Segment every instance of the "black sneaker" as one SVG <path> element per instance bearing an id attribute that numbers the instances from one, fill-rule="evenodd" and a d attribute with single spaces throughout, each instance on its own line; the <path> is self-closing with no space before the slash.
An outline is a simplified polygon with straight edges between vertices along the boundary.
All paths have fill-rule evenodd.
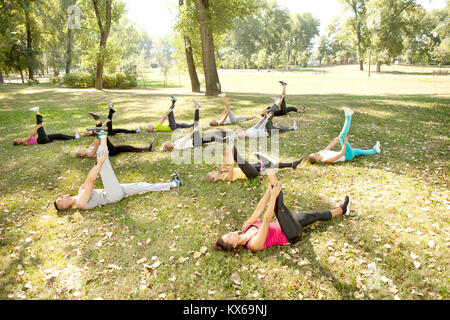
<path id="1" fill-rule="evenodd" d="M 153 141 L 152 141 L 148 149 L 149 152 L 153 152 L 154 150 L 154 145 L 153 147 L 154 143 Z"/>
<path id="2" fill-rule="evenodd" d="M 299 159 L 300 160 L 295 161 L 292 163 L 294 171 L 300 163 L 305 159 L 303 157 Z"/>
<path id="3" fill-rule="evenodd" d="M 350 213 L 350 200 L 348 194 L 345 198 L 344 202 L 341 204 L 340 205 L 340 206 L 343 210 L 343 215 L 346 216 Z"/>
<path id="4" fill-rule="evenodd" d="M 171 183 L 172 181 L 176 181 L 177 182 L 177 186 L 179 187 L 184 185 L 183 181 L 182 180 L 176 170 L 173 170 L 173 180 L 172 178 Z"/>
<path id="5" fill-rule="evenodd" d="M 283 85 L 283 86 L 288 84 L 283 81 L 279 81 L 279 83 Z"/>
<path id="6" fill-rule="evenodd" d="M 254 152 L 253 154 L 259 159 L 261 163 L 261 167 L 265 169 L 272 168 L 278 168 L 278 162 L 271 158 L 258 152 Z"/>
<path id="7" fill-rule="evenodd" d="M 94 120 L 98 120 L 101 118 L 99 116 L 92 112 L 88 112 L 88 114 L 92 116 Z"/>

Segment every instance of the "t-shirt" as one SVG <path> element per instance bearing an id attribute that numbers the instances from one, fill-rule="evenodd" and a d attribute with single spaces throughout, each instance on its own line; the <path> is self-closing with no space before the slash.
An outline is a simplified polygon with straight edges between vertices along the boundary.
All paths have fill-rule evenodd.
<path id="1" fill-rule="evenodd" d="M 338 155 L 340 152 L 333 151 L 329 150 L 323 150 L 318 153 L 322 155 L 322 160 L 320 161 L 324 162 Z M 345 161 L 345 155 L 342 156 L 342 157 L 334 161 L 335 162 L 341 162 Z"/>
<path id="2" fill-rule="evenodd" d="M 37 139 L 38 138 L 34 136 L 32 137 L 27 141 L 27 145 L 34 145 L 38 144 Z"/>
<path id="3" fill-rule="evenodd" d="M 168 132 L 172 131 L 172 130 L 169 125 L 163 125 L 158 122 L 157 122 L 155 126 L 154 127 L 154 131 L 163 132 Z"/>
<path id="4" fill-rule="evenodd" d="M 264 245 L 264 249 L 268 247 L 277 245 L 280 246 L 284 245 L 288 243 L 289 243 L 286 236 L 283 232 L 279 223 L 277 222 L 272 222 L 269 226 L 267 236 Z M 262 221 L 257 221 L 246 227 L 243 231 L 244 234 L 251 226 L 255 226 L 259 229 L 262 224 Z M 249 240 L 246 244 L 245 246 L 248 250 L 249 248 L 248 246 L 251 240 L 256 234 L 256 232 Z"/>
<path id="5" fill-rule="evenodd" d="M 247 178 L 243 171 L 239 168 L 234 168 L 233 171 L 233 176 L 232 181 L 235 181 L 239 179 L 247 179 Z M 222 179 L 224 180 L 226 179 L 228 174 Z"/>
<path id="6" fill-rule="evenodd" d="M 92 209 L 96 207 L 106 205 L 108 202 L 106 195 L 106 192 L 102 189 L 93 189 L 91 195 L 87 205 L 87 209 Z M 84 190 L 80 189 L 78 196 L 78 198 L 83 194 Z M 77 199 L 76 205 L 78 206 L 78 201 Z"/>
<path id="7" fill-rule="evenodd" d="M 189 149 L 194 147 L 193 144 L 193 139 L 190 139 L 185 142 L 183 146 L 181 146 L 182 142 L 183 142 L 183 138 L 180 138 L 174 142 L 174 149 L 177 150 Z"/>
<path id="8" fill-rule="evenodd" d="M 255 128 L 251 128 L 247 130 L 247 136 L 250 138 L 266 137 L 269 136 L 268 132 L 264 129 L 266 128 L 253 129 Z"/>

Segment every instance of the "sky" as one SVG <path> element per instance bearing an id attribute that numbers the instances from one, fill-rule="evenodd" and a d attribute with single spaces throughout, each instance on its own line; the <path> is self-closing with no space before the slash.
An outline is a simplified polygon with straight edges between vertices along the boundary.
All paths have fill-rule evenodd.
<path id="1" fill-rule="evenodd" d="M 151 37 L 162 37 L 172 32 L 172 28 L 175 17 L 176 7 L 179 0 L 124 0 L 126 4 L 128 12 L 128 18 L 136 23 L 136 25 L 147 31 Z M 288 8 L 291 13 L 300 12 L 310 12 L 321 21 L 321 33 L 325 32 L 326 26 L 330 23 L 332 19 L 340 14 L 342 6 L 340 5 L 339 0 L 277 0 L 279 5 Z M 427 9 L 440 9 L 446 6 L 446 0 L 417 0 Z"/>

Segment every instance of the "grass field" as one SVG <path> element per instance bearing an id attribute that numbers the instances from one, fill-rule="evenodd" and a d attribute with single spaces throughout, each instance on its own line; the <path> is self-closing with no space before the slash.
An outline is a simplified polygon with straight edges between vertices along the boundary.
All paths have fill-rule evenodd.
<path id="1" fill-rule="evenodd" d="M 59 88 L 45 82 L 37 86 L 7 84 L 0 88 L 0 299 L 363 299 L 449 299 L 449 164 L 450 80 L 446 78 L 416 77 L 417 68 L 397 70 L 382 67 L 387 72 L 402 71 L 402 76 L 387 74 L 369 79 L 351 67 L 330 69 L 326 76 L 302 73 L 220 71 L 221 82 L 236 115 L 250 115 L 271 103 L 270 97 L 282 92 L 277 80 L 285 80 L 288 84 L 287 105 L 307 106 L 306 114 L 292 114 L 274 120 L 276 124 L 289 125 L 296 119 L 300 130 L 282 134 L 280 138 L 280 160 L 289 161 L 324 147 L 340 133 L 344 120 L 342 107 L 347 106 L 355 110 L 350 131 L 350 142 L 354 147 L 371 148 L 380 139 L 382 153 L 374 156 L 363 156 L 349 162 L 332 165 L 311 165 L 303 163 L 294 171 L 289 169 L 280 171 L 279 178 L 283 185 L 286 205 L 293 211 L 334 208 L 348 193 L 352 200 L 352 215 L 306 228 L 302 241 L 294 246 L 275 247 L 256 253 L 241 251 L 235 255 L 212 251 L 212 245 L 220 235 L 240 227 L 250 215 L 266 187 L 266 179 L 210 184 L 205 183 L 206 173 L 218 167 L 213 165 L 172 165 L 169 153 L 123 154 L 110 159 L 120 182 L 166 182 L 173 168 L 178 171 L 186 183 L 184 187 L 167 192 L 131 196 L 116 204 L 86 212 L 77 210 L 57 213 L 52 204 L 59 193 L 76 193 L 95 161 L 91 159 L 75 159 L 75 151 L 92 143 L 90 138 L 31 147 L 13 146 L 12 139 L 26 136 L 33 129 L 35 118 L 28 108 L 39 104 L 47 132 L 73 133 L 93 125 L 87 111 L 97 112 L 106 117 L 108 100 L 116 103 L 115 126 L 131 129 L 157 121 L 170 104 L 169 95 L 177 95 L 176 117 L 179 121 L 188 122 L 193 118 L 192 97 L 200 101 L 203 127 L 220 112 L 223 105 L 221 99 L 190 93 L 186 77 L 174 76 L 168 88 L 157 87 L 163 82 L 157 74 L 151 74 L 147 89 L 95 91 Z M 145 146 L 154 138 L 158 146 L 171 135 L 141 133 L 134 135 L 119 135 L 112 138 L 112 142 Z M 99 178 L 96 187 L 102 188 Z"/>

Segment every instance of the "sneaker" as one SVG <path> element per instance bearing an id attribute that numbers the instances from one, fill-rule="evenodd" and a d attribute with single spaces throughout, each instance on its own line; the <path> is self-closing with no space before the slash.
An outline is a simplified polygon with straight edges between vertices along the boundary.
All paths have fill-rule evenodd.
<path id="1" fill-rule="evenodd" d="M 271 158 L 258 152 L 254 152 L 253 154 L 260 160 L 262 169 L 263 168 L 278 168 L 278 162 Z"/>
<path id="2" fill-rule="evenodd" d="M 254 111 L 254 118 L 258 118 L 256 111 Z"/>
<path id="3" fill-rule="evenodd" d="M 177 187 L 180 187 L 184 185 L 183 181 L 182 180 L 176 170 L 174 170 L 173 173 L 173 178 L 169 181 Z"/>
<path id="4" fill-rule="evenodd" d="M 107 134 L 108 136 L 107 132 L 106 132 L 103 130 L 102 129 L 99 133 L 99 137 L 100 139 L 105 138 L 107 138 Z"/>
<path id="5" fill-rule="evenodd" d="M 171 96 L 171 100 L 172 104 L 176 104 L 174 103 L 178 100 L 173 96 Z"/>
<path id="6" fill-rule="evenodd" d="M 349 108 L 345 107 L 343 109 L 345 113 L 345 116 L 352 116 L 354 112 L 354 111 Z"/>
<path id="7" fill-rule="evenodd" d="M 295 119 L 294 122 L 292 129 L 293 128 L 295 132 L 298 128 L 297 125 L 297 124 Z"/>
<path id="8" fill-rule="evenodd" d="M 278 82 L 284 86 L 288 84 L 283 81 L 280 81 Z"/>
<path id="9" fill-rule="evenodd" d="M 114 105 L 111 101 L 109 104 L 109 108 L 113 114 L 114 112 L 115 114 L 115 110 L 113 109 Z"/>
<path id="10" fill-rule="evenodd" d="M 80 135 L 79 131 L 76 131 L 75 134 L 75 139 L 80 139 Z"/>
<path id="11" fill-rule="evenodd" d="M 33 107 L 28 110 L 31 111 L 38 113 L 36 112 L 39 112 L 39 107 L 37 106 L 35 107 Z"/>
<path id="12" fill-rule="evenodd" d="M 148 149 L 149 152 L 153 152 L 154 150 L 154 141 L 152 141 Z"/>
<path id="13" fill-rule="evenodd" d="M 340 206 L 343 210 L 343 215 L 346 216 L 350 213 L 350 200 L 348 194 L 345 198 L 344 202 L 341 204 L 340 205 Z"/>
<path id="14" fill-rule="evenodd" d="M 197 102 L 194 98 L 193 100 L 195 108 L 195 109 L 199 109 L 201 106 L 198 102 L 198 100 Z"/>
<path id="15" fill-rule="evenodd" d="M 217 96 L 223 98 L 226 97 L 226 93 L 225 92 L 220 94 Z"/>
<path id="16" fill-rule="evenodd" d="M 99 120 L 100 118 L 100 117 L 92 112 L 88 112 L 88 114 L 92 116 L 94 120 Z"/>
<path id="17" fill-rule="evenodd" d="M 143 128 L 139 127 L 136 129 L 136 133 L 138 133 L 142 131 L 142 129 Z"/>
<path id="18" fill-rule="evenodd" d="M 381 152 L 380 146 L 380 142 L 378 141 L 377 141 L 374 147 L 374 148 L 378 154 L 379 153 Z"/>
<path id="19" fill-rule="evenodd" d="M 295 170 L 300 163 L 305 159 L 303 157 L 298 160 L 293 162 L 292 164 L 292 168 Z"/>

